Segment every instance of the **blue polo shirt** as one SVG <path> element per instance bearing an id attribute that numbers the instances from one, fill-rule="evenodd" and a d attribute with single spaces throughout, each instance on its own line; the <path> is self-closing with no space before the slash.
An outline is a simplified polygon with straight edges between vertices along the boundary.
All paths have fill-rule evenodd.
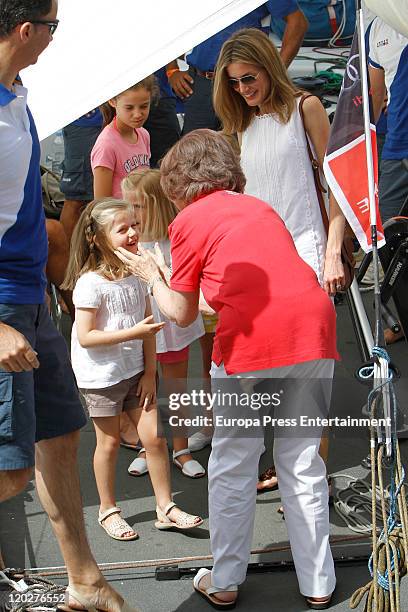
<path id="1" fill-rule="evenodd" d="M 33 118 L 27 106 L 27 89 L 17 84 L 12 92 L 0 84 L 0 304 L 39 304 L 44 302 L 46 284 L 45 267 L 47 260 L 48 243 L 43 208 L 40 169 L 40 149 L 38 137 Z"/>
<path id="2" fill-rule="evenodd" d="M 225 28 L 197 46 L 187 55 L 186 60 L 190 66 L 194 67 L 202 71 L 213 71 L 219 55 L 222 46 L 229 37 L 238 30 L 244 28 L 262 28 L 261 20 L 269 15 L 274 18 L 282 18 L 298 10 L 299 8 L 296 0 L 269 0 L 269 1 Z"/>
<path id="3" fill-rule="evenodd" d="M 90 111 L 73 122 L 73 124 L 79 127 L 97 127 L 102 128 L 103 118 L 99 108 L 97 108 Z"/>

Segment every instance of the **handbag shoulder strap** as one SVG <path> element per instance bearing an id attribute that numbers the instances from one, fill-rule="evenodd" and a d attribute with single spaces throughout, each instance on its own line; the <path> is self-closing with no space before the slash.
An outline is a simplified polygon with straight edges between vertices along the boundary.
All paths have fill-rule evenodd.
<path id="1" fill-rule="evenodd" d="M 320 169 L 319 164 L 312 151 L 304 120 L 304 113 L 303 106 L 305 99 L 312 97 L 312 94 L 303 94 L 299 103 L 299 111 L 305 133 L 307 150 L 309 158 L 311 163 L 313 174 L 316 191 L 323 223 L 326 232 L 328 235 L 329 221 L 324 201 L 323 195 L 326 191 L 321 182 L 320 177 Z"/>

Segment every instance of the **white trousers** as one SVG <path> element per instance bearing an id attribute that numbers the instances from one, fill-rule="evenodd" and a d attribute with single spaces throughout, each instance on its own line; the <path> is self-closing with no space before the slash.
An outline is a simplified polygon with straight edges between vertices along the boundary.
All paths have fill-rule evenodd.
<path id="1" fill-rule="evenodd" d="M 274 442 L 274 460 L 292 553 L 300 590 L 304 596 L 323 597 L 332 593 L 336 583 L 333 560 L 329 544 L 329 523 L 328 490 L 325 465 L 319 454 L 321 430 L 313 432 L 314 437 L 277 437 Z M 259 459 L 263 445 L 263 437 L 221 437 L 216 430 L 212 443 L 212 450 L 208 466 L 209 490 L 209 515 L 211 546 L 214 562 L 212 573 L 212 585 L 225 590 L 244 581 L 250 556 L 256 504 L 256 489 Z M 326 379 L 325 392 L 318 397 L 329 406 L 334 365 L 334 360 L 316 360 L 291 366 L 236 375 L 232 378 L 281 378 Z M 213 380 L 228 377 L 222 364 L 218 366 L 212 363 L 211 376 Z M 298 402 L 299 414 L 308 414 L 304 395 L 297 393 L 297 397 L 290 399 Z M 221 411 L 219 406 L 214 405 L 214 417 Z M 278 416 L 285 416 L 284 405 Z"/>

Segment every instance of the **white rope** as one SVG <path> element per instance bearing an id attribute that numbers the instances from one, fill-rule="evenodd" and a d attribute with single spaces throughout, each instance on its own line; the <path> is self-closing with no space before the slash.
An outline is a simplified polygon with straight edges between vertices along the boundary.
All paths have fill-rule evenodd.
<path id="1" fill-rule="evenodd" d="M 372 489 L 370 485 L 366 480 L 357 478 L 349 474 L 339 474 L 337 475 L 331 475 L 334 481 L 342 478 L 348 481 L 345 487 L 336 491 L 334 498 L 334 509 L 337 514 L 347 526 L 351 530 L 356 533 L 367 533 L 371 532 L 372 526 Z M 376 505 L 379 519 L 377 527 L 381 527 L 380 516 L 381 518 L 381 491 L 379 486 L 376 486 Z M 389 485 L 384 489 L 384 496 L 386 503 L 387 513 L 389 510 Z"/>

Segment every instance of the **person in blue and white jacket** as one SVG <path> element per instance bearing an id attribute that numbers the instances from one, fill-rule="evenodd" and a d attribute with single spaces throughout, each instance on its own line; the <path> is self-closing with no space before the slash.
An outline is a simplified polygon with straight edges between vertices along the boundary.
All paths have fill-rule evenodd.
<path id="1" fill-rule="evenodd" d="M 376 16 L 367 30 L 369 71 L 375 123 L 377 122 L 381 112 L 386 91 L 388 95 L 387 118 L 387 130 L 380 163 L 379 200 L 381 216 L 383 221 L 399 214 L 402 207 L 408 196 L 408 39 L 396 31 Z M 402 330 L 397 334 L 388 329 L 385 333 L 385 338 L 388 345 L 405 336 Z"/>
<path id="2" fill-rule="evenodd" d="M 383 221 L 398 214 L 408 194 L 408 172 L 402 160 L 408 160 L 408 39 L 397 32 L 378 17 L 373 20 L 368 29 L 367 33 L 369 44 L 369 70 L 375 120 L 379 119 L 386 89 L 388 93 L 387 120 L 387 134 L 382 152 L 381 173 L 379 188 L 380 207 Z"/>

